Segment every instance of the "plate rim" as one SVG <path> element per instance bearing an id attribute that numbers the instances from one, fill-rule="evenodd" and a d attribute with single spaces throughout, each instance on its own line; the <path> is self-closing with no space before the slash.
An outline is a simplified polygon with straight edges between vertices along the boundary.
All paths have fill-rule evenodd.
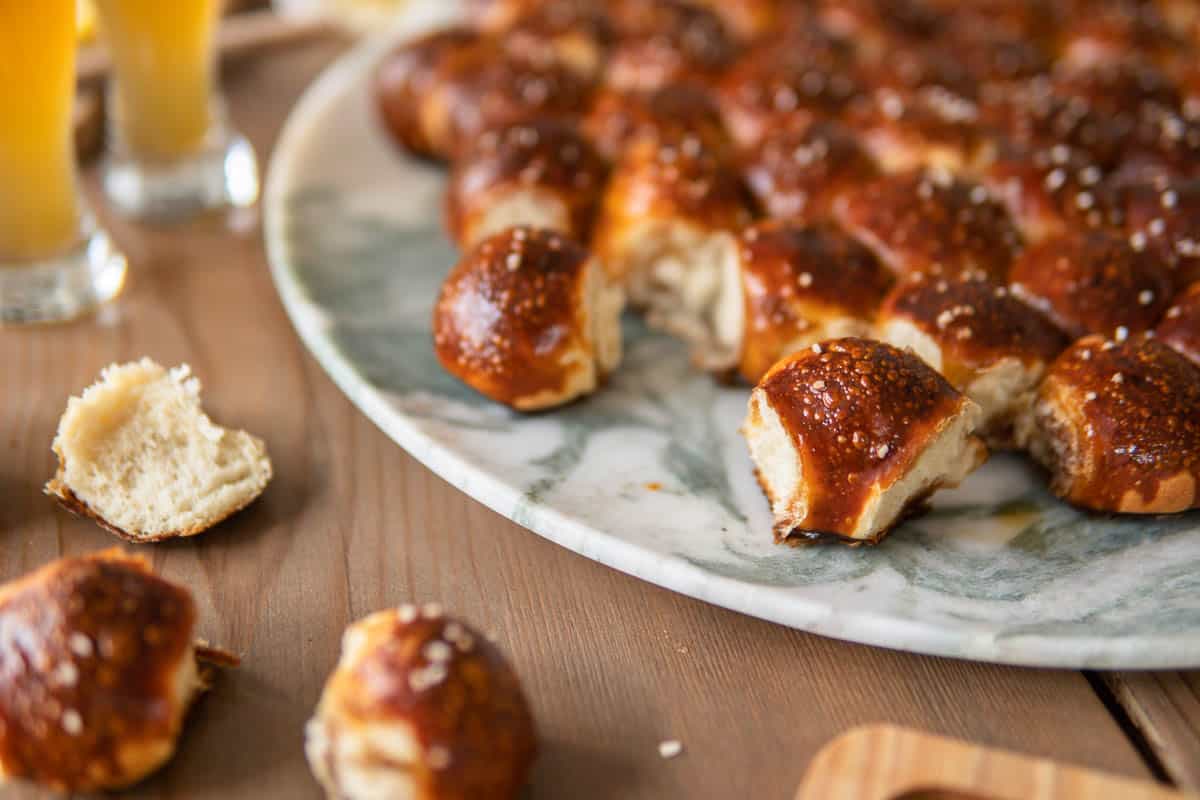
<path id="1" fill-rule="evenodd" d="M 1200 633 L 1066 637 L 1035 633 L 998 640 L 997 632 L 948 629 L 931 622 L 894 617 L 870 610 L 840 610 L 808 598 L 790 596 L 775 588 L 709 572 L 677 556 L 653 552 L 545 506 L 525 505 L 522 492 L 458 457 L 454 450 L 426 434 L 396 409 L 320 331 L 321 308 L 309 300 L 288 259 L 287 204 L 301 145 L 329 105 L 351 91 L 386 49 L 415 32 L 411 24 L 400 24 L 358 43 L 327 66 L 305 90 L 285 121 L 269 161 L 262 206 L 263 233 L 269 270 L 287 316 L 308 351 L 349 401 L 388 437 L 426 467 L 460 491 L 518 525 L 577 554 L 657 586 L 752 617 L 834 639 L 924 655 L 1017 666 L 1075 669 L 1181 669 L 1200 665 Z"/>

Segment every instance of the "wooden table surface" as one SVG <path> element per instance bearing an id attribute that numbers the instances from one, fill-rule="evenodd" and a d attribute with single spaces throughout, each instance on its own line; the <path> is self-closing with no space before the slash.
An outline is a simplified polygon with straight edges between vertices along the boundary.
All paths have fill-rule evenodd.
<path id="1" fill-rule="evenodd" d="M 208 408 L 217 420 L 264 436 L 276 466 L 276 478 L 259 503 L 201 538 L 140 548 L 164 576 L 188 585 L 199 601 L 201 635 L 244 654 L 244 666 L 224 678 L 191 716 L 174 761 L 130 794 L 138 797 L 319 798 L 302 755 L 302 727 L 336 658 L 343 626 L 370 611 L 408 601 L 436 600 L 496 638 L 522 677 L 540 726 L 542 748 L 528 796 L 538 798 L 790 798 L 815 752 L 832 737 L 860 723 L 883 720 L 1118 773 L 1200 788 L 1200 675 L 1175 673 L 1106 675 L 1001 667 L 874 649 L 804 634 L 676 595 L 577 556 L 501 518 L 447 485 L 403 452 L 352 407 L 304 350 L 286 318 L 268 275 L 256 221 L 213 219 L 158 230 L 108 221 L 133 266 L 124 297 L 94 318 L 59 327 L 0 330 L 0 537 L 0 578 L 12 578 L 60 556 L 114 545 L 111 535 L 56 508 L 40 491 L 55 467 L 49 444 L 67 397 L 90 383 L 104 365 L 148 355 L 167 365 L 189 362 L 205 383 Z M 265 162 L 286 113 L 310 79 L 345 46 L 327 39 L 239 64 L 225 75 L 233 117 Z M 660 758 L 656 745 L 664 739 L 680 739 L 685 753 L 671 761 Z M 35 790 L 12 789 L 4 797 L 37 797 Z"/>

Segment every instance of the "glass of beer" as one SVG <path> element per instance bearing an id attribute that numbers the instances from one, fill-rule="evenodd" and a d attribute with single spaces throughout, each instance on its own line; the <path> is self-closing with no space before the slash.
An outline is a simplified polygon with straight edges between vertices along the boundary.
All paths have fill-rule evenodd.
<path id="1" fill-rule="evenodd" d="M 108 97 L 109 138 L 103 185 L 111 204 L 124 215 L 145 219 L 181 218 L 212 208 L 252 205 L 257 198 L 259 186 L 256 158 L 249 143 L 229 127 L 217 85 L 216 31 L 221 14 L 221 0 L 95 0 L 101 34 L 110 52 L 113 68 Z"/>
<path id="2" fill-rule="evenodd" d="M 124 282 L 126 263 L 88 213 L 78 187 L 73 140 L 73 114 L 75 94 L 76 0 L 40 0 L 34 5 L 25 0 L 0 0 L 0 323 L 56 321 L 71 318 L 118 294 Z"/>

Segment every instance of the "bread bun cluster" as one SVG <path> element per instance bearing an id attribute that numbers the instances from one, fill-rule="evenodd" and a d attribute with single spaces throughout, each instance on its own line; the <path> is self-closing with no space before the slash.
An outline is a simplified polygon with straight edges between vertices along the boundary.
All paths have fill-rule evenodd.
<path id="1" fill-rule="evenodd" d="M 970 0 L 738 0 L 734 2 L 626 0 L 478 0 L 479 28 L 434 34 L 400 47 L 379 66 L 378 101 L 397 143 L 415 153 L 453 159 L 447 229 L 469 252 L 448 280 L 435 312 L 435 344 L 446 368 L 489 397 L 519 409 L 547 408 L 594 392 L 617 367 L 616 314 L 618 292 L 653 326 L 687 342 L 693 363 L 722 379 L 755 383 L 744 431 L 781 540 L 875 542 L 940 486 L 952 486 L 983 461 L 986 447 L 1023 450 L 1048 469 L 1050 488 L 1081 508 L 1127 513 L 1177 511 L 1196 506 L 1192 466 L 1200 454 L 1185 421 L 1198 418 L 1200 234 L 1200 15 L 1172 0 Z M 515 233 L 531 242 L 568 241 L 558 256 L 504 272 Z M 502 96 L 537 78 L 535 98 Z M 1170 455 L 1155 444 L 1169 432 L 1177 446 Z M 483 52 L 493 67 L 466 70 Z M 1107 469 L 1118 479 L 1098 487 Z"/>

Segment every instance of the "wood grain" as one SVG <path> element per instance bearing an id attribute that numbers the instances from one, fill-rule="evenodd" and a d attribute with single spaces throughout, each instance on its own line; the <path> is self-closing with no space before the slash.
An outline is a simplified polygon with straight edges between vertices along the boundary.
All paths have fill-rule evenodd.
<path id="1" fill-rule="evenodd" d="M 1088 800 L 1092 798 L 1121 798 L 1125 800 L 1194 800 L 1197 798 L 1145 781 L 1129 780 L 1098 771 L 1065 766 L 1046 759 L 1025 756 L 888 725 L 872 725 L 846 733 L 817 753 L 794 800 L 824 800 L 828 798 L 854 798 L 858 800 Z"/>
<path id="2" fill-rule="evenodd" d="M 0 330 L 0 578 L 17 576 L 63 554 L 84 552 L 115 544 L 109 534 L 59 511 L 39 490 L 54 468 L 49 443 L 68 394 L 80 391 L 106 363 L 148 355 L 168 365 L 188 361 L 206 384 L 207 405 L 215 418 L 266 438 L 278 475 L 260 502 L 203 537 L 144 549 L 164 576 L 186 583 L 198 597 L 202 636 L 244 654 L 244 667 L 227 676 L 195 711 L 174 761 L 130 795 L 159 798 L 316 798 L 319 794 L 302 758 L 301 729 L 335 660 L 343 626 L 372 610 L 406 601 L 436 599 L 497 639 L 525 680 L 544 740 L 531 798 L 788 798 L 818 748 L 848 728 L 871 721 L 887 721 L 1138 777 L 1149 771 L 1080 673 L 995 667 L 844 644 L 771 625 L 661 590 L 572 554 L 514 525 L 453 490 L 390 442 L 345 400 L 302 348 L 272 291 L 255 220 L 238 217 L 154 230 L 111 221 L 113 232 L 132 260 L 128 293 L 94 318 L 59 327 Z M 241 63 L 226 76 L 232 116 L 265 158 L 286 112 L 305 85 L 344 45 L 327 41 Z M 683 741 L 685 752 L 673 760 L 661 760 L 656 745 L 668 737 Z M 40 797 L 36 791 L 15 790 L 4 797 Z"/>
<path id="3" fill-rule="evenodd" d="M 1106 675 L 1105 680 L 1117 701 L 1122 705 L 1167 774 L 1180 787 L 1200 792 L 1200 672 L 1172 672 L 1150 673 L 1121 672 Z"/>

